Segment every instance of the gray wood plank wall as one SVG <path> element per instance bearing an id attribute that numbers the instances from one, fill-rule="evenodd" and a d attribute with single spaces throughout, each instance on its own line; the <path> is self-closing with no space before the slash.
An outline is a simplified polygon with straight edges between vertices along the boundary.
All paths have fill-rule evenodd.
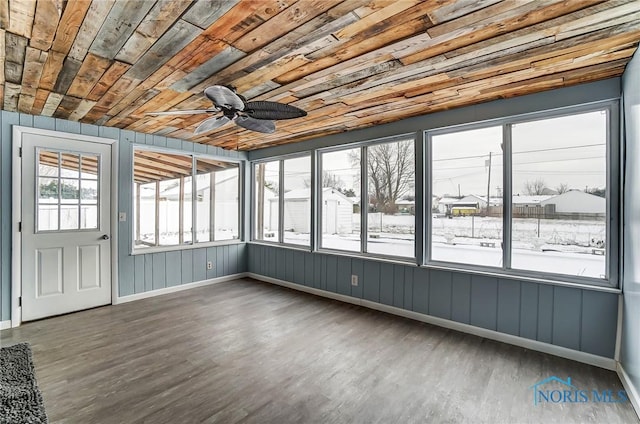
<path id="1" fill-rule="evenodd" d="M 2 111 L 0 115 L 0 196 L 1 200 L 0 215 L 0 321 L 11 320 L 11 235 L 12 165 L 11 149 L 13 125 L 110 138 L 118 140 L 119 162 L 118 166 L 119 182 L 113 189 L 118 189 L 118 211 L 126 212 L 128 219 L 113 230 L 118 232 L 119 296 L 125 296 L 242 272 L 246 270 L 246 248 L 244 244 L 232 244 L 186 250 L 135 255 L 130 254 L 132 239 L 132 160 L 131 153 L 133 144 L 154 145 L 189 152 L 203 153 L 223 157 L 244 159 L 247 155 L 243 152 L 227 151 L 212 146 L 198 145 L 185 141 L 168 137 L 138 133 L 117 128 L 101 127 L 53 118 Z M 213 270 L 206 270 L 206 260 L 214 260 Z"/>
<path id="2" fill-rule="evenodd" d="M 248 271 L 257 274 L 305 286 L 375 302 L 504 333 L 552 344 L 609 358 L 614 358 L 618 309 L 618 294 L 579 288 L 567 287 L 466 273 L 422 268 L 361 258 L 323 254 L 259 244 L 248 244 Z M 359 286 L 351 286 L 351 275 L 358 275 Z"/>

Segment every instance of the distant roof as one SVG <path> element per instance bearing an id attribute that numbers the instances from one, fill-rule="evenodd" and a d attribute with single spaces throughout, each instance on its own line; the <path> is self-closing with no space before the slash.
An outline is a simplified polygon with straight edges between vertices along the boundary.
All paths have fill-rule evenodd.
<path id="1" fill-rule="evenodd" d="M 284 194 L 284 198 L 287 200 L 304 200 L 310 198 L 310 188 L 303 188 L 301 189 L 296 189 L 289 191 Z M 342 197 L 352 203 L 357 202 L 357 199 L 352 197 L 351 198 L 344 195 L 344 194 L 333 188 L 323 188 L 323 193 L 331 192 L 336 195 Z M 277 195 L 273 200 L 278 199 Z"/>
<path id="2" fill-rule="evenodd" d="M 518 204 L 538 204 L 551 198 L 556 196 L 554 195 L 513 195 L 512 198 L 512 203 L 517 205 Z"/>

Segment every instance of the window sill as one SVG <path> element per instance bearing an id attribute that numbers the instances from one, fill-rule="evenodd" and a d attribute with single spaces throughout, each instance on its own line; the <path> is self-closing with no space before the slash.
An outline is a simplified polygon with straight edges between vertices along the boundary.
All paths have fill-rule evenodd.
<path id="1" fill-rule="evenodd" d="M 245 242 L 239 239 L 231 239 L 233 240 L 228 240 L 213 242 L 180 245 L 170 246 L 157 246 L 145 248 L 134 248 L 131 253 L 131 256 L 142 255 L 150 253 L 155 253 L 176 251 L 189 250 L 204 248 L 238 244 L 244 244 Z"/>
<path id="2" fill-rule="evenodd" d="M 287 249 L 303 251 L 307 252 L 311 252 L 311 248 L 309 246 L 292 244 L 288 243 L 274 242 L 259 240 L 252 240 L 248 243 L 258 245 L 283 248 Z"/>

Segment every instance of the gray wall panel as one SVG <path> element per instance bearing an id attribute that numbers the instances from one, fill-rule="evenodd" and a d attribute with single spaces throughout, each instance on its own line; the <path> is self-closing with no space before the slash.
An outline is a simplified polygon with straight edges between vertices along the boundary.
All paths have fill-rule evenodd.
<path id="1" fill-rule="evenodd" d="M 153 290 L 161 289 L 166 287 L 166 254 L 163 252 L 153 254 Z"/>
<path id="2" fill-rule="evenodd" d="M 414 276 L 414 272 L 418 268 L 410 267 L 406 267 L 405 270 L 404 293 L 404 308 L 408 310 L 414 310 L 413 305 L 413 294 Z"/>
<path id="3" fill-rule="evenodd" d="M 275 277 L 282 280 L 286 279 L 286 256 L 287 250 L 283 249 L 277 249 L 276 254 L 276 275 Z"/>
<path id="4" fill-rule="evenodd" d="M 224 275 L 225 263 L 225 250 L 226 246 L 220 246 L 215 248 L 216 254 L 216 260 L 214 263 L 215 276 L 218 277 Z"/>
<path id="5" fill-rule="evenodd" d="M 471 308 L 470 323 L 476 326 L 493 330 L 497 330 L 497 293 L 498 283 L 496 278 L 483 276 L 479 276 L 473 275 L 471 281 L 471 300 L 472 298 Z"/>
<path id="6" fill-rule="evenodd" d="M 153 255 L 151 254 L 139 255 L 144 258 L 144 264 L 145 270 L 144 277 L 145 291 L 150 291 L 154 289 L 153 286 Z"/>
<path id="7" fill-rule="evenodd" d="M 520 336 L 531 339 L 537 339 L 538 313 L 538 284 L 527 282 L 522 282 L 520 288 L 520 327 L 519 332 Z"/>
<path id="8" fill-rule="evenodd" d="M 337 291 L 337 256 L 326 256 L 326 290 L 333 292 Z"/>
<path id="9" fill-rule="evenodd" d="M 412 306 L 414 311 L 426 314 L 429 314 L 429 270 L 422 268 L 417 268 L 414 270 L 413 281 L 413 293 Z"/>
<path id="10" fill-rule="evenodd" d="M 294 251 L 292 250 L 285 250 L 286 254 L 285 261 L 286 261 L 285 266 L 285 279 L 288 281 L 296 282 L 294 280 Z"/>
<path id="11" fill-rule="evenodd" d="M 468 274 L 453 273 L 452 278 L 452 299 L 451 318 L 452 320 L 468 324 L 470 323 L 471 299 L 471 276 Z"/>
<path id="12" fill-rule="evenodd" d="M 579 350 L 580 346 L 580 331 L 575 329 L 581 329 L 582 299 L 582 291 L 564 287 L 554 287 L 553 329 L 553 334 L 552 343 L 572 349 Z"/>
<path id="13" fill-rule="evenodd" d="M 451 307 L 452 285 L 452 273 L 447 271 L 431 270 L 430 274 L 429 309 L 429 313 L 434 316 L 447 319 L 451 319 Z"/>
<path id="14" fill-rule="evenodd" d="M 617 321 L 618 299 L 619 296 L 615 294 L 598 292 L 583 290 L 582 299 L 582 316 L 581 343 L 580 350 L 602 356 L 609 357 L 613 357 L 615 349 Z"/>
<path id="15" fill-rule="evenodd" d="M 141 293 L 145 291 L 145 260 L 144 255 L 139 255 L 135 257 L 134 262 L 135 271 L 134 272 L 134 289 L 135 293 Z"/>
<path id="16" fill-rule="evenodd" d="M 336 287 L 336 291 L 340 294 L 351 295 L 351 281 L 351 258 L 343 257 L 338 257 L 337 260 Z"/>
<path id="17" fill-rule="evenodd" d="M 181 278 L 182 256 L 180 251 L 171 251 L 166 253 L 165 257 L 166 259 L 166 286 L 169 287 L 179 285 L 182 283 Z"/>
<path id="18" fill-rule="evenodd" d="M 363 280 L 358 283 L 362 285 L 362 298 L 374 302 L 379 302 L 380 298 L 380 263 L 379 263 L 368 260 L 364 262 Z"/>
<path id="19" fill-rule="evenodd" d="M 193 276 L 193 250 L 182 250 L 181 253 L 181 284 L 186 284 L 190 283 L 194 281 Z"/>
<path id="20" fill-rule="evenodd" d="M 515 335 L 519 335 L 520 331 L 520 312 L 521 308 L 520 301 L 520 283 L 517 281 L 500 279 L 498 282 L 498 299 L 497 322 L 497 330 L 504 333 Z"/>
<path id="21" fill-rule="evenodd" d="M 305 252 L 295 251 L 294 254 L 294 277 L 293 281 L 298 284 L 304 285 L 305 281 Z"/>
<path id="22" fill-rule="evenodd" d="M 403 308 L 404 306 L 404 299 L 405 277 L 405 268 L 403 265 L 399 265 L 395 264 L 394 267 L 394 280 L 393 305 L 394 307 Z"/>
<path id="23" fill-rule="evenodd" d="M 552 343 L 553 335 L 553 325 L 554 315 L 553 317 L 554 310 L 553 306 L 554 302 L 554 287 L 549 285 L 539 285 L 538 290 L 538 323 L 537 340 L 548 343 Z"/>
<path id="24" fill-rule="evenodd" d="M 304 255 L 304 259 L 305 285 L 311 287 L 315 287 L 316 285 L 315 264 L 314 255 L 305 251 Z"/>
<path id="25" fill-rule="evenodd" d="M 380 303 L 389 305 L 393 305 L 394 287 L 394 275 L 393 264 L 387 263 L 382 263 L 380 267 Z"/>

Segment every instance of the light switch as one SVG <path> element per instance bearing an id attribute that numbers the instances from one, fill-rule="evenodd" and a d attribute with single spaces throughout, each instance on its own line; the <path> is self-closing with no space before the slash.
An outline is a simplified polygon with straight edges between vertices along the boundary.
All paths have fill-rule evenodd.
<path id="1" fill-rule="evenodd" d="M 119 221 L 121 222 L 125 222 L 126 220 L 126 212 L 119 212 Z"/>

